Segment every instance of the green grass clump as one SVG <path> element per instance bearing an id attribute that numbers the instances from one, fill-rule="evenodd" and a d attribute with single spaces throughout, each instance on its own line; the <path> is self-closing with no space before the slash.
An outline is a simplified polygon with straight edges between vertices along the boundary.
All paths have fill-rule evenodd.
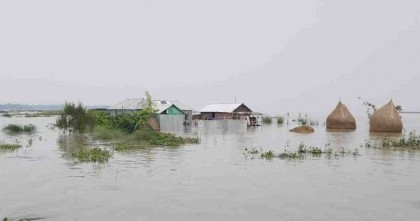
<path id="1" fill-rule="evenodd" d="M 263 123 L 267 124 L 271 124 L 272 122 L 272 118 L 268 116 L 264 116 L 266 117 L 263 117 Z"/>
<path id="2" fill-rule="evenodd" d="M 401 138 L 397 139 L 393 139 L 385 137 L 379 141 L 373 143 L 369 140 L 365 141 L 365 147 L 367 148 L 380 149 L 389 149 L 393 148 L 399 150 L 404 150 L 409 149 L 416 150 L 420 150 L 420 136 L 417 136 L 415 132 L 411 131 L 408 135 L 404 134 Z"/>
<path id="3" fill-rule="evenodd" d="M 0 142 L 0 150 L 3 150 L 10 151 L 18 149 L 22 147 L 22 145 L 18 144 L 19 143 L 13 144 L 9 144 L 2 142 Z"/>
<path id="4" fill-rule="evenodd" d="M 31 133 L 36 131 L 36 126 L 32 124 L 28 124 L 30 125 L 24 125 L 23 128 L 23 132 Z"/>
<path id="5" fill-rule="evenodd" d="M 275 157 L 275 155 L 273 151 L 271 149 L 270 151 L 264 152 L 261 154 L 261 157 L 270 160 L 268 159 L 273 159 L 271 158 Z"/>
<path id="6" fill-rule="evenodd" d="M 151 136 L 147 141 L 152 145 L 166 146 L 170 146 L 175 147 L 185 144 L 195 144 L 199 143 L 199 138 L 188 138 L 178 137 L 173 134 L 169 133 L 153 132 L 155 133 L 150 134 Z"/>
<path id="7" fill-rule="evenodd" d="M 32 133 L 36 131 L 36 126 L 31 124 L 25 125 L 23 126 L 15 124 L 8 124 L 7 126 L 2 129 L 4 130 L 11 133 Z"/>
<path id="8" fill-rule="evenodd" d="M 5 113 L 1 115 L 4 117 L 8 117 L 9 118 L 13 116 L 9 113 Z"/>
<path id="9" fill-rule="evenodd" d="M 166 146 L 177 147 L 181 145 L 188 144 L 198 144 L 201 140 L 199 138 L 183 137 L 179 137 L 169 133 L 164 133 L 157 131 L 145 129 L 146 130 L 138 130 L 132 133 L 123 132 L 113 129 L 96 128 L 93 134 L 94 139 L 98 139 L 111 142 L 113 145 L 115 150 L 120 151 L 127 150 L 142 149 L 153 146 Z"/>
<path id="10" fill-rule="evenodd" d="M 312 147 L 306 148 L 306 146 L 302 143 L 301 143 L 298 148 L 298 149 L 297 153 L 301 154 L 305 154 L 320 155 L 324 153 L 329 154 L 332 152 L 328 149 L 326 151 L 322 151 L 322 149 L 317 147 Z"/>
<path id="11" fill-rule="evenodd" d="M 96 162 L 100 163 L 104 163 L 108 161 L 108 160 L 112 155 L 112 153 L 110 151 L 96 147 L 92 149 L 90 149 L 84 148 L 76 152 L 71 155 L 72 157 L 77 159 L 80 162 L 92 162 L 96 163 Z"/>

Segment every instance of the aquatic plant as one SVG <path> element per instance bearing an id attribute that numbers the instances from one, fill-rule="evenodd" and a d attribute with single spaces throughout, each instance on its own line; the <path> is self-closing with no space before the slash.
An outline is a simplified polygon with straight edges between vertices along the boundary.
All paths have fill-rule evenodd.
<path id="1" fill-rule="evenodd" d="M 305 154 L 320 155 L 324 153 L 328 154 L 329 153 L 331 152 L 329 151 L 322 151 L 322 149 L 317 147 L 310 146 L 309 148 L 305 148 L 307 147 L 302 143 L 301 143 L 298 148 L 298 149 L 297 153 L 301 154 Z"/>
<path id="2" fill-rule="evenodd" d="M 94 139 L 98 139 L 112 142 L 114 147 L 116 151 L 124 150 L 145 148 L 153 146 L 168 146 L 175 147 L 186 144 L 196 144 L 200 143 L 200 139 L 196 137 L 179 137 L 169 133 L 164 133 L 152 130 L 139 130 L 132 133 L 122 132 L 117 130 L 107 129 L 95 129 L 92 135 Z"/>
<path id="3" fill-rule="evenodd" d="M 271 150 L 266 152 L 261 153 L 261 157 L 267 159 L 273 159 L 271 158 L 275 157 L 275 155 L 273 151 Z"/>
<path id="4" fill-rule="evenodd" d="M 176 147 L 181 145 L 184 144 L 190 143 L 195 144 L 199 143 L 199 138 L 188 138 L 178 137 L 173 134 L 167 133 L 156 133 L 148 140 L 151 145 L 167 146 L 171 146 Z"/>
<path id="5" fill-rule="evenodd" d="M 84 148 L 83 148 L 76 152 L 71 155 L 72 157 L 77 159 L 80 162 L 92 162 L 96 163 L 96 162 L 100 163 L 104 163 L 108 161 L 108 160 L 112 155 L 112 153 L 110 151 L 96 147 L 92 149 Z"/>
<path id="6" fill-rule="evenodd" d="M 36 131 L 36 126 L 32 124 L 25 125 L 23 126 L 15 124 L 8 124 L 7 126 L 2 129 L 11 133 L 21 133 L 23 132 L 28 133 L 32 133 Z"/>
<path id="7" fill-rule="evenodd" d="M 246 153 L 251 154 L 257 154 L 260 152 L 254 147 L 253 147 L 249 149 L 247 148 L 245 148 Z"/>
<path id="8" fill-rule="evenodd" d="M 271 124 L 272 122 L 272 118 L 268 116 L 264 116 L 263 119 L 263 123 L 267 124 Z"/>
<path id="9" fill-rule="evenodd" d="M 303 142 L 299 144 L 297 151 L 293 152 L 289 152 L 285 149 L 284 153 L 277 154 L 272 150 L 265 152 L 263 150 L 259 151 L 254 147 L 249 149 L 245 148 L 245 154 L 251 154 L 253 155 L 261 153 L 260 157 L 264 159 L 271 159 L 277 157 L 281 159 L 303 159 L 308 156 L 319 157 L 322 155 L 330 156 L 332 155 L 336 156 L 343 155 L 348 155 L 352 154 L 354 156 L 360 156 L 358 148 L 353 151 L 346 151 L 345 148 L 341 148 L 337 151 L 333 152 L 333 150 L 330 146 L 330 143 L 327 143 L 324 150 L 318 147 L 311 146 L 307 147 Z M 287 148 L 289 145 L 289 140 L 286 144 Z"/>
<path id="10" fill-rule="evenodd" d="M 277 116 L 277 124 L 283 124 L 284 120 L 284 117 L 280 116 Z"/>
<path id="11" fill-rule="evenodd" d="M 393 139 L 386 137 L 385 137 L 378 141 L 374 142 L 367 140 L 365 142 L 365 148 L 380 149 L 388 149 L 392 148 L 402 150 L 407 149 L 420 150 L 420 136 L 416 135 L 415 131 L 411 131 L 407 134 L 403 134 L 401 138 L 397 139 Z"/>
<path id="12" fill-rule="evenodd" d="M 13 144 L 3 143 L 5 142 L 0 142 L 0 150 L 12 151 L 18 149 L 22 147 L 23 146 L 18 143 Z"/>
<path id="13" fill-rule="evenodd" d="M 303 158 L 303 155 L 297 152 L 293 152 L 295 153 L 281 153 L 279 156 L 279 158 L 284 159 L 294 159 Z"/>

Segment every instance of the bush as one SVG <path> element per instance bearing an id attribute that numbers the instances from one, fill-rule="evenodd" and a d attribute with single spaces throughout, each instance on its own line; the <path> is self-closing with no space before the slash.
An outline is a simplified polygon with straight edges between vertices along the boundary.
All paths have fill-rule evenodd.
<path id="1" fill-rule="evenodd" d="M 277 124 L 283 124 L 284 120 L 284 118 L 280 116 L 278 116 L 277 119 Z"/>
<path id="2" fill-rule="evenodd" d="M 88 114 L 86 110 L 80 102 L 77 106 L 73 103 L 70 103 L 66 102 L 64 106 L 64 108 L 56 122 L 55 126 L 62 130 L 70 132 L 82 133 L 89 127 L 93 127 L 93 121 L 92 117 Z"/>
<path id="3" fill-rule="evenodd" d="M 36 126 L 31 124 L 22 126 L 21 125 L 13 124 L 8 124 L 7 126 L 2 129 L 11 133 L 24 133 L 22 132 L 28 133 L 32 133 L 36 131 Z"/>
<path id="4" fill-rule="evenodd" d="M 267 116 L 265 117 L 263 117 L 263 123 L 270 124 L 272 123 L 272 118 Z"/>

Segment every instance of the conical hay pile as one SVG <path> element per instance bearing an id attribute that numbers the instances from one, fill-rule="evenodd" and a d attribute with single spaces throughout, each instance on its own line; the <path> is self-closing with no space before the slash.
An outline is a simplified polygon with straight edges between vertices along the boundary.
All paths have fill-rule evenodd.
<path id="1" fill-rule="evenodd" d="M 390 101 L 390 102 L 379 109 L 373 113 L 370 119 L 370 132 L 402 132 L 403 125 L 401 119 L 401 118 L 396 109 L 392 101 Z"/>
<path id="2" fill-rule="evenodd" d="M 347 106 L 339 102 L 335 109 L 331 112 L 327 118 L 326 123 L 327 129 L 356 129 L 356 123 L 355 119 L 350 112 L 347 107 Z"/>

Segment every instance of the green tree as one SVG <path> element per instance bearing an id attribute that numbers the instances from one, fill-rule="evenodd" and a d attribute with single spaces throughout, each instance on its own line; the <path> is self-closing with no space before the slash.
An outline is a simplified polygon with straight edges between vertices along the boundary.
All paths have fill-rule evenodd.
<path id="1" fill-rule="evenodd" d="M 65 102 L 64 108 L 61 112 L 59 117 L 56 121 L 56 122 L 55 126 L 60 129 L 72 133 L 83 133 L 88 127 L 92 127 L 94 122 L 93 123 L 93 118 L 88 114 L 86 110 L 83 106 L 81 102 L 79 102 L 77 106 L 74 103 L 70 102 Z"/>
<path id="2" fill-rule="evenodd" d="M 139 129 L 150 129 L 149 120 L 151 118 L 152 118 L 156 117 L 156 113 L 157 111 L 156 106 L 153 101 L 152 98 L 152 97 L 148 91 L 145 91 L 145 101 L 142 106 L 142 109 L 134 114 L 137 119 L 137 123 L 134 129 L 134 130 Z"/>

